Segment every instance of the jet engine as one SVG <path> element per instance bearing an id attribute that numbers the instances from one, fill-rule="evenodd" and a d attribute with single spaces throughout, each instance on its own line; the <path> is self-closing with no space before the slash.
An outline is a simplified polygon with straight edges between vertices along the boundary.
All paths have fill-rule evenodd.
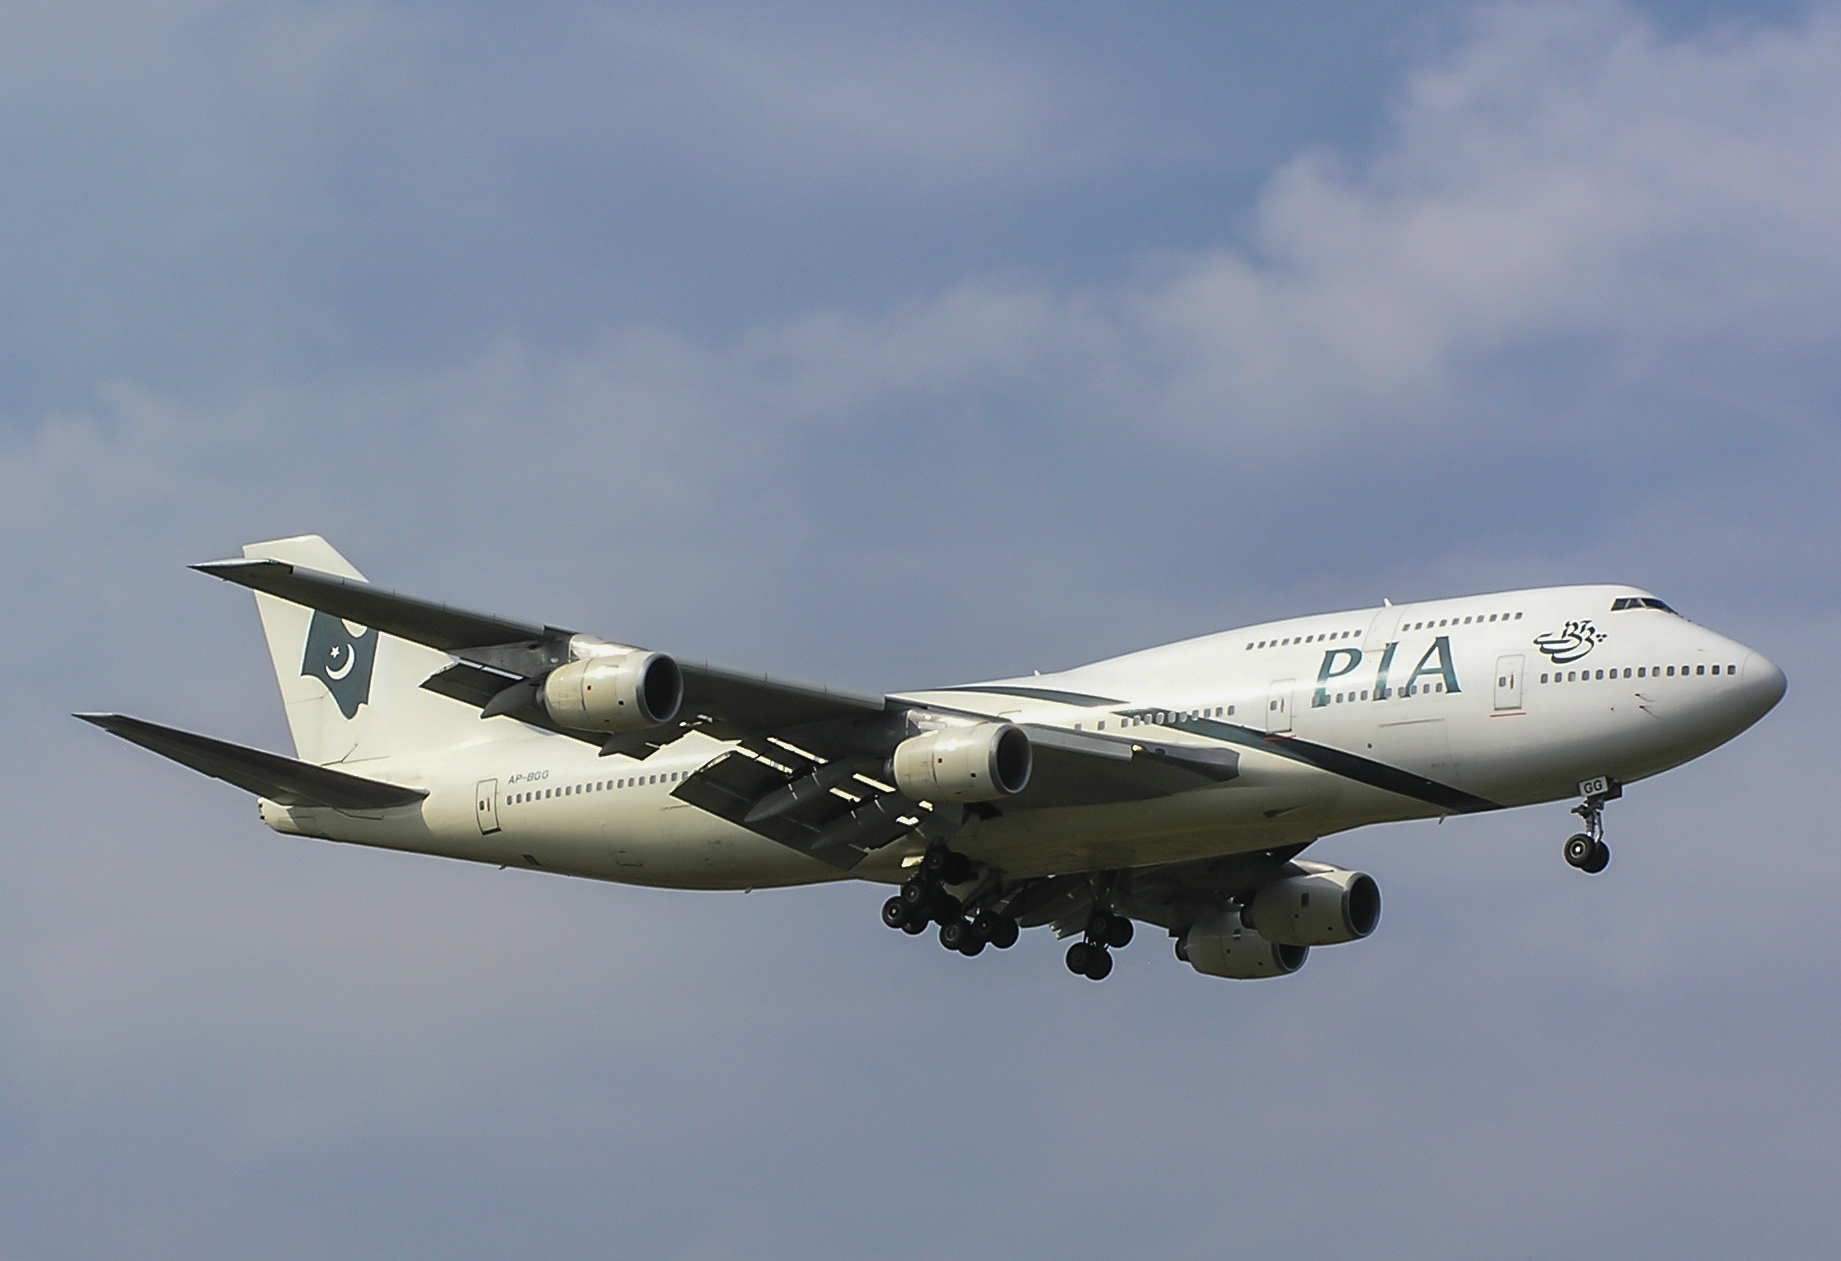
<path id="1" fill-rule="evenodd" d="M 657 653 L 635 651 L 617 655 L 596 656 L 557 667 L 544 679 L 540 693 L 543 707 L 556 724 L 574 730 L 620 732 L 657 726 L 675 719 L 684 694 L 681 673 L 672 657 Z"/>
<path id="2" fill-rule="evenodd" d="M 1293 863 L 1298 873 L 1274 881 L 1258 889 L 1243 917 L 1244 923 L 1268 941 L 1296 946 L 1317 946 L 1343 943 L 1364 938 L 1374 931 L 1382 912 L 1379 887 L 1369 875 L 1314 863 Z"/>
<path id="3" fill-rule="evenodd" d="M 1270 942 L 1246 926 L 1235 910 L 1228 908 L 1197 922 L 1176 942 L 1175 950 L 1178 957 L 1203 974 L 1231 979 L 1258 979 L 1287 975 L 1302 967 L 1310 951 L 1307 946 Z"/>
<path id="4" fill-rule="evenodd" d="M 1029 738 L 1022 729 L 1010 723 L 982 723 L 974 725 L 941 728 L 907 739 L 897 747 L 890 762 L 890 775 L 902 792 L 914 800 L 964 802 L 988 801 L 1022 792 L 1029 779 L 1034 758 Z"/>

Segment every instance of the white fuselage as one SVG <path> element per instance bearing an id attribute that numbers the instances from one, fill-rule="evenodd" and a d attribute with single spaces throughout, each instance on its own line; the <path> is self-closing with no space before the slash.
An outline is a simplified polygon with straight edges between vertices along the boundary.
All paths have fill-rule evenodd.
<path id="1" fill-rule="evenodd" d="M 995 810 L 960 831 L 952 846 L 1015 877 L 1135 867 L 1290 846 L 1367 824 L 1579 797 L 1582 782 L 1600 776 L 1626 784 L 1681 764 L 1733 738 L 1769 710 L 1784 693 L 1784 675 L 1757 652 L 1664 610 L 1612 606 L 1648 596 L 1634 587 L 1586 586 L 1521 591 L 1290 619 L 1179 642 L 1052 674 L 900 696 L 903 701 L 1026 724 L 1124 736 L 1147 743 L 1235 749 L 1240 773 L 1229 781 L 1146 801 L 1041 810 Z M 845 873 L 672 797 L 675 784 L 731 746 L 692 733 L 642 762 L 498 717 L 481 723 L 479 740 L 435 753 L 343 764 L 354 773 L 428 790 L 420 805 L 368 815 L 262 802 L 264 822 L 283 832 L 637 884 L 690 888 L 764 887 L 841 879 Z M 923 846 L 917 837 L 872 854 L 853 875 L 896 882 Z"/>

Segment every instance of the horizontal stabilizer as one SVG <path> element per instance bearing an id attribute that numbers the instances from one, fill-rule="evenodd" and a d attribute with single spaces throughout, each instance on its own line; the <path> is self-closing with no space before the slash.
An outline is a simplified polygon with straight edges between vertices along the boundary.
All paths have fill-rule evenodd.
<path id="1" fill-rule="evenodd" d="M 76 714 L 77 718 L 193 769 L 285 806 L 322 806 L 345 810 L 375 810 L 413 805 L 428 795 L 426 791 L 373 780 L 117 714 Z"/>

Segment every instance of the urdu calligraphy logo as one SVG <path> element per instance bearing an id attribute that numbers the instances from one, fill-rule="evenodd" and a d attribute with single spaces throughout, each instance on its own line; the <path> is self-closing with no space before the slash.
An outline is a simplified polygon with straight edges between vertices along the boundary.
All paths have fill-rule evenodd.
<path id="1" fill-rule="evenodd" d="M 346 719 L 354 717 L 359 707 L 368 701 L 378 636 L 376 628 L 367 628 L 355 635 L 344 621 L 321 611 L 315 611 L 309 628 L 301 671 L 302 675 L 321 678 Z"/>
<path id="2" fill-rule="evenodd" d="M 1542 634 L 1533 640 L 1534 645 L 1556 664 L 1566 664 L 1583 658 L 1598 644 L 1607 638 L 1606 634 L 1596 629 L 1590 620 L 1567 621 L 1561 631 Z"/>

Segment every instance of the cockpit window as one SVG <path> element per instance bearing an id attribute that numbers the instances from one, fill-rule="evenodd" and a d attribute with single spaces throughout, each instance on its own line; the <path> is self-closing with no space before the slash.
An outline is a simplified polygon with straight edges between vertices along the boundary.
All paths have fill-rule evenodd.
<path id="1" fill-rule="evenodd" d="M 1671 607 L 1661 600 L 1651 597 L 1622 597 L 1614 600 L 1611 611 L 1621 611 L 1629 609 L 1644 608 L 1652 609 L 1679 616 Z"/>

